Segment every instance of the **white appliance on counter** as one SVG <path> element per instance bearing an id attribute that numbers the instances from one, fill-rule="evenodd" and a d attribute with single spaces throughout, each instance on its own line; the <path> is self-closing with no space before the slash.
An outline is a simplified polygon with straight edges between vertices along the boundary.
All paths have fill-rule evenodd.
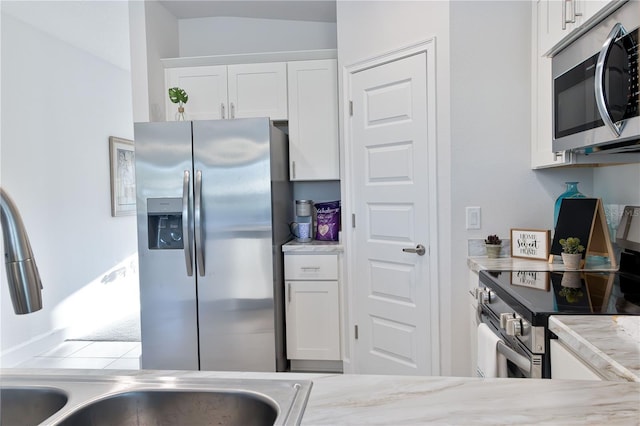
<path id="1" fill-rule="evenodd" d="M 288 224 L 291 220 L 291 187 L 288 176 L 286 135 L 271 125 L 267 118 L 150 123 L 135 123 L 135 148 L 142 349 L 141 366 L 145 369 L 263 371 L 285 371 L 283 292 L 283 261 L 281 247 L 289 238 Z"/>

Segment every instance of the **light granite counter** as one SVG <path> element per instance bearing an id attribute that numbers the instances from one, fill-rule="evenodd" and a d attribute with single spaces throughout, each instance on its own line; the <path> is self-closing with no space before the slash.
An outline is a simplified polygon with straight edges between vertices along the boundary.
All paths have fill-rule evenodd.
<path id="1" fill-rule="evenodd" d="M 285 253 L 311 254 L 318 253 L 343 253 L 343 246 L 340 242 L 332 241 L 320 241 L 314 240 L 308 243 L 303 243 L 293 240 L 283 245 L 281 250 Z"/>
<path id="2" fill-rule="evenodd" d="M 607 380 L 619 380 L 640 382 L 640 316 L 626 316 L 622 315 L 602 316 L 562 315 L 564 316 L 551 316 L 549 320 L 549 329 L 556 334 L 561 342 L 576 354 L 587 364 Z"/>
<path id="3" fill-rule="evenodd" d="M 508 257 L 490 258 L 483 256 L 471 256 L 467 258 L 467 264 L 470 270 L 477 272 L 481 270 L 494 270 L 509 271 L 513 270 L 530 271 L 566 271 L 565 265 L 559 260 L 549 263 L 543 260 L 538 260 Z M 584 270 L 601 271 L 615 271 L 618 269 L 612 267 L 610 263 L 603 258 L 594 258 L 588 257 Z"/>
<path id="4" fill-rule="evenodd" d="M 128 377 L 157 378 L 231 378 L 312 380 L 313 386 L 301 424 L 306 425 L 379 424 L 498 425 L 525 424 L 546 425 L 636 425 L 640 423 L 640 383 L 620 382 L 546 380 L 528 379 L 490 379 L 470 378 L 309 374 L 287 373 L 263 373 L 103 370 L 63 370 L 12 369 L 0 371 L 0 382 L 3 374 L 48 375 L 76 375 L 84 380 L 96 375 L 120 376 L 125 383 Z"/>

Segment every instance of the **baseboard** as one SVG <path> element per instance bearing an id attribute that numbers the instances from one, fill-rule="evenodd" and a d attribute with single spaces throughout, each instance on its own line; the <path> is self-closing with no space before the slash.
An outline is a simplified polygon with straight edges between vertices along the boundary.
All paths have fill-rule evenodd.
<path id="1" fill-rule="evenodd" d="M 342 361 L 309 360 L 291 360 L 290 368 L 291 372 L 326 372 L 343 373 L 343 366 Z"/>
<path id="2" fill-rule="evenodd" d="M 41 354 L 65 341 L 66 329 L 58 329 L 35 337 L 19 345 L 17 345 L 0 353 L 0 368 L 12 368 L 33 357 Z"/>

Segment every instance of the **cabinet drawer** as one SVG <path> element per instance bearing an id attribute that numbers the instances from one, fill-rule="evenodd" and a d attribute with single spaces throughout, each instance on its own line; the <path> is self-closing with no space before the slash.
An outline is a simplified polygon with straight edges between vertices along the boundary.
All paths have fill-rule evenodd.
<path id="1" fill-rule="evenodd" d="M 338 280 L 337 255 L 333 254 L 329 255 L 325 254 L 317 255 L 285 255 L 285 279 L 290 280 Z"/>

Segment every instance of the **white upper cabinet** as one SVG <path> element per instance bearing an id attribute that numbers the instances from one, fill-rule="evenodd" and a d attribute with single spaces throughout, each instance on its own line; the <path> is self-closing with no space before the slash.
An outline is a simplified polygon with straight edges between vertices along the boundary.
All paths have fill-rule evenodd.
<path id="1" fill-rule="evenodd" d="M 287 120 L 287 64 L 283 62 L 271 63 L 240 64 L 228 66 L 228 90 L 230 114 L 229 118 L 269 117 L 272 120 Z"/>
<path id="2" fill-rule="evenodd" d="M 288 62 L 289 120 L 290 179 L 294 181 L 317 180 L 339 180 L 338 106 L 337 79 L 337 61 L 333 59 Z"/>
<path id="3" fill-rule="evenodd" d="M 167 121 L 174 121 L 178 106 L 170 101 L 168 95 L 168 88 L 179 87 L 185 90 L 189 97 L 188 102 L 184 105 L 187 119 L 192 120 L 218 119 L 226 118 L 225 109 L 228 103 L 227 90 L 227 66 L 199 66 L 197 67 L 171 68 L 165 70 L 165 83 L 166 117 Z"/>
<path id="4" fill-rule="evenodd" d="M 239 118 L 258 117 L 268 117 L 272 120 L 287 120 L 287 93 L 286 62 L 266 63 L 184 67 L 165 69 L 165 91 L 167 110 L 166 117 L 168 122 L 175 120 L 177 105 L 171 103 L 166 92 L 170 87 L 180 87 L 188 93 L 189 99 L 185 107 L 186 119 L 191 120 Z"/>
<path id="5" fill-rule="evenodd" d="M 532 93 L 531 168 L 536 169 L 581 164 L 589 164 L 592 159 L 566 151 L 554 152 L 552 148 L 553 136 L 553 98 L 552 59 L 546 55 L 552 49 L 560 43 L 565 43 L 569 33 L 596 16 L 609 11 L 619 5 L 620 1 L 551 0 L 539 0 L 533 4 L 532 19 Z M 579 15 L 576 16 L 575 23 L 567 22 L 564 30 L 562 27 L 563 7 L 566 8 L 567 21 L 572 21 L 574 5 Z M 605 163 L 617 160 L 614 156 L 596 158 L 598 162 Z"/>
<path id="6" fill-rule="evenodd" d="M 553 136 L 552 131 L 552 81 L 551 58 L 540 56 L 534 53 L 532 57 L 533 74 L 532 75 L 532 111 L 531 146 L 531 167 L 534 169 L 561 166 L 570 164 L 571 156 L 569 152 L 564 151 L 556 153 L 552 149 Z"/>
<path id="7" fill-rule="evenodd" d="M 576 33 L 585 24 L 591 19 L 602 13 L 606 13 L 606 11 L 616 7 L 623 0 L 538 0 L 538 17 L 539 21 L 538 30 L 538 46 L 539 54 L 546 54 L 562 41 L 570 35 Z"/>

